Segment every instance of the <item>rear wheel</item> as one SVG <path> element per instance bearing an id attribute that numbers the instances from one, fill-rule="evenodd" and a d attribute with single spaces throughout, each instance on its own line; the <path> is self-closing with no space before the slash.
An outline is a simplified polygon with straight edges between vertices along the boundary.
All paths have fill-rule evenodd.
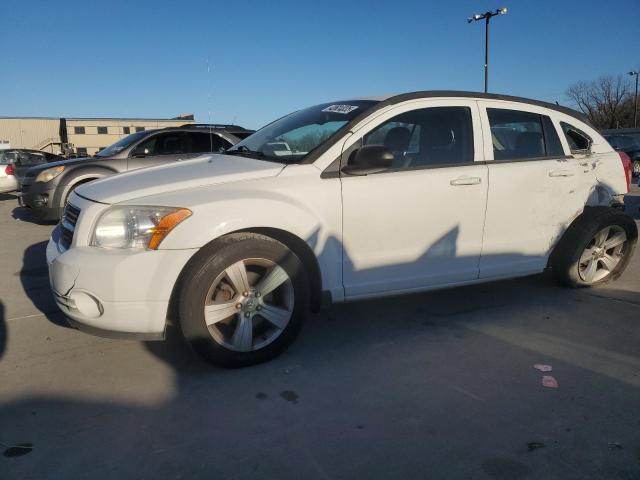
<path id="1" fill-rule="evenodd" d="M 301 261 L 284 245 L 268 237 L 251 234 L 234 234 L 226 238 L 223 245 L 201 251 L 186 268 L 180 295 L 179 310 L 180 325 L 184 336 L 196 351 L 215 364 L 230 367 L 242 367 L 266 361 L 280 354 L 297 336 L 308 308 L 308 281 Z"/>
<path id="2" fill-rule="evenodd" d="M 574 287 L 585 287 L 606 283 L 619 277 L 627 266 L 633 252 L 637 239 L 637 228 L 632 218 L 617 209 L 599 207 L 588 210 L 570 226 L 554 251 L 551 260 L 551 266 L 554 273 L 560 282 L 566 285 Z"/>

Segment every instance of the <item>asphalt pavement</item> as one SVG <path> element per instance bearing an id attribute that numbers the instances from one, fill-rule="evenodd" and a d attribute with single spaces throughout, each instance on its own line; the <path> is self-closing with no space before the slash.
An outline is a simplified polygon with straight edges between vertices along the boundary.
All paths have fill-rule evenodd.
<path id="1" fill-rule="evenodd" d="M 422 294 L 342 305 L 311 317 L 296 342 L 283 356 L 266 364 L 240 370 L 222 370 L 200 361 L 171 329 L 166 343 L 99 339 L 69 328 L 54 304 L 48 286 L 44 247 L 53 226 L 37 225 L 9 194 L 0 198 L 0 479 L 271 479 L 640 479 L 640 252 L 620 280 L 604 288 L 585 290 L 562 289 L 545 275 Z M 629 212 L 640 220 L 640 189 L 627 198 Z M 543 376 L 553 376 L 558 388 L 543 387 Z M 537 371 L 535 364 L 551 365 L 552 372 Z"/>

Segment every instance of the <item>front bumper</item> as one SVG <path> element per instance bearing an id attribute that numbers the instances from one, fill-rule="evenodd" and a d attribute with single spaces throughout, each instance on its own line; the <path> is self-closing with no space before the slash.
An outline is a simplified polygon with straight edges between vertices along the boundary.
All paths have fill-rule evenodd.
<path id="1" fill-rule="evenodd" d="M 92 334 L 114 338 L 129 338 L 149 340 L 163 339 L 165 331 L 169 302 L 173 288 L 181 271 L 195 250 L 164 250 L 135 252 L 119 250 L 110 250 L 89 246 L 73 247 L 63 252 L 58 243 L 58 227 L 47 245 L 47 259 L 51 287 L 57 304 L 73 326 Z"/>
<path id="2" fill-rule="evenodd" d="M 57 185 L 52 182 L 42 183 L 44 182 L 23 183 L 21 189 L 21 194 L 18 199 L 20 206 L 29 207 L 37 219 L 43 221 L 50 221 L 57 220 L 61 217 L 63 209 L 60 205 L 56 197 Z"/>

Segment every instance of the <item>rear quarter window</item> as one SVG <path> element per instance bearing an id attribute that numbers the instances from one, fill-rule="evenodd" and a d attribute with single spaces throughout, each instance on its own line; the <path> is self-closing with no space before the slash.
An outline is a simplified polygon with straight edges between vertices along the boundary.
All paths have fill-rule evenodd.
<path id="1" fill-rule="evenodd" d="M 561 127 L 572 153 L 583 153 L 588 150 L 593 142 L 590 136 L 585 133 L 581 130 L 574 126 L 565 122 L 561 122 Z"/>

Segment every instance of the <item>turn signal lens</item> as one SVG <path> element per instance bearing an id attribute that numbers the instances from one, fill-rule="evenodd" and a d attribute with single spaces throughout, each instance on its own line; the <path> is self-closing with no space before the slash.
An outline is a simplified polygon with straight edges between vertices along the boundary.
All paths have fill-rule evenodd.
<path id="1" fill-rule="evenodd" d="M 152 230 L 152 234 L 148 246 L 149 249 L 157 249 L 160 244 L 172 229 L 192 214 L 190 210 L 184 208 L 168 214 L 160 218 L 158 222 Z"/>

